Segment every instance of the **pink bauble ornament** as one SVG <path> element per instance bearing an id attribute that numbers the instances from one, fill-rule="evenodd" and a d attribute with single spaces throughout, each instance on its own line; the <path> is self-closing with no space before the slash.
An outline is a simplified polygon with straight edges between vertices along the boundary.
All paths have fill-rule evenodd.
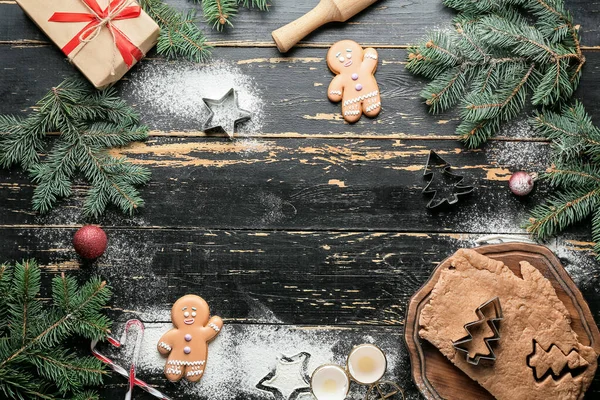
<path id="1" fill-rule="evenodd" d="M 526 196 L 532 191 L 534 186 L 534 182 L 537 178 L 537 174 L 530 174 L 523 171 L 519 171 L 512 175 L 509 181 L 509 187 L 513 194 L 520 196 Z"/>
<path id="2" fill-rule="evenodd" d="M 101 256 L 106 250 L 108 240 L 105 232 L 100 227 L 93 225 L 86 225 L 79 229 L 73 237 L 73 244 L 76 251 L 82 258 L 89 259 L 95 259 Z"/>

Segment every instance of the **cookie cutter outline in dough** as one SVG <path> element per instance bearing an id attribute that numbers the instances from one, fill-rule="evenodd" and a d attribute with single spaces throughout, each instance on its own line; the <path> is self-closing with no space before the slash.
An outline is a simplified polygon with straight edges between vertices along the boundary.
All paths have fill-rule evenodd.
<path id="1" fill-rule="evenodd" d="M 503 320 L 503 314 L 499 298 L 495 297 L 477 307 L 476 312 L 477 315 L 480 319 L 476 321 L 470 322 L 464 325 L 464 328 L 467 332 L 467 336 L 452 343 L 454 348 L 459 351 L 466 353 L 466 361 L 473 365 L 478 365 L 481 359 L 492 361 L 495 361 L 497 357 L 491 346 L 490 342 L 495 341 L 499 341 L 501 337 L 496 323 Z M 461 346 L 472 341 L 474 339 L 468 327 L 487 322 L 487 324 L 495 335 L 490 338 L 484 338 L 484 341 L 489 351 L 488 355 L 476 353 L 472 359 L 469 355 L 469 350 L 462 347 Z M 481 311 L 491 304 L 494 306 L 495 317 L 489 318 Z"/>
<path id="2" fill-rule="evenodd" d="M 253 114 L 246 110 L 242 109 L 239 105 L 237 92 L 234 88 L 230 88 L 225 95 L 218 99 L 202 98 L 202 101 L 208 111 L 208 115 L 202 127 L 202 131 L 208 131 L 220 128 L 225 132 L 230 139 L 234 139 L 235 128 L 238 123 L 247 121 L 251 119 Z M 231 132 L 225 126 L 219 125 L 211 125 L 215 114 L 212 107 L 217 106 L 221 106 L 233 97 L 233 106 L 237 114 L 235 119 L 234 119 Z"/>
<path id="3" fill-rule="evenodd" d="M 428 183 L 422 191 L 422 194 L 434 196 L 432 198 L 425 207 L 432 210 L 442 206 L 445 204 L 452 205 L 459 201 L 459 196 L 465 196 L 470 194 L 476 189 L 472 186 L 466 186 L 462 184 L 464 177 L 455 174 L 449 171 L 453 167 L 438 155 L 435 151 L 430 150 L 423 177 Z M 456 183 L 452 184 L 453 188 L 460 190 L 458 193 L 453 193 L 450 200 L 446 197 L 436 201 L 436 196 L 437 190 L 430 189 L 430 186 L 434 180 L 434 174 L 431 170 L 432 165 L 443 167 L 441 173 L 446 176 L 456 179 Z"/>

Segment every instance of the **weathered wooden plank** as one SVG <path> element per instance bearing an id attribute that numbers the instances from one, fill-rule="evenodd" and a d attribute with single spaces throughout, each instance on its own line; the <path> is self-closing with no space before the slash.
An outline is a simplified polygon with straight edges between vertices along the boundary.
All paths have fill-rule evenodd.
<path id="1" fill-rule="evenodd" d="M 43 295 L 48 296 L 50 276 L 64 272 L 83 278 L 91 274 L 99 274 L 111 284 L 114 290 L 110 315 L 116 321 L 113 332 L 118 337 L 126 320 L 134 317 L 142 320 L 148 325 L 137 375 L 177 399 L 189 398 L 210 399 L 270 399 L 269 395 L 253 389 L 261 377 L 267 374 L 281 354 L 292 356 L 302 351 L 309 352 L 313 357 L 310 370 L 325 362 L 343 363 L 344 356 L 352 346 L 364 342 L 375 342 L 387 352 L 390 362 L 388 377 L 397 379 L 409 392 L 411 399 L 418 399 L 416 390 L 410 381 L 408 362 L 402 336 L 407 300 L 426 280 L 437 263 L 460 247 L 473 246 L 476 235 L 402 234 L 379 232 L 345 232 L 309 231 L 301 232 L 180 229 L 108 229 L 109 247 L 105 255 L 94 264 L 80 264 L 70 244 L 74 228 L 0 228 L 0 253 L 5 260 L 35 256 L 44 265 Z M 168 384 L 161 377 L 161 361 L 155 352 L 155 344 L 169 327 L 169 310 L 174 300 L 185 293 L 196 293 L 207 299 L 214 314 L 221 316 L 226 320 L 225 329 L 210 348 L 209 370 L 201 386 L 194 388 Z M 582 291 L 595 317 L 600 318 L 600 297 L 597 291 L 599 267 L 591 254 L 591 244 L 573 238 L 550 243 Z M 108 382 L 102 398 L 116 398 L 125 391 L 123 379 L 116 377 Z M 590 390 L 590 399 L 600 392 L 598 379 Z M 111 355 L 124 363 L 122 356 L 112 351 Z M 248 369 L 249 360 L 256 360 L 252 369 Z M 151 399 L 137 392 L 136 398 Z M 352 398 L 361 398 L 356 391 Z"/>
<path id="2" fill-rule="evenodd" d="M 382 95 L 383 110 L 376 119 L 363 118 L 355 125 L 346 124 L 341 118 L 340 105 L 329 102 L 325 94 L 332 77 L 324 61 L 325 49 L 300 49 L 293 58 L 280 58 L 275 49 L 223 48 L 214 62 L 205 66 L 195 66 L 183 63 L 169 63 L 160 59 L 146 60 L 134 69 L 118 86 L 131 103 L 138 107 L 145 123 L 160 134 L 179 136 L 199 133 L 205 116 L 201 103 L 201 97 L 219 98 L 232 86 L 238 89 L 243 106 L 255 112 L 253 122 L 241 128 L 245 135 L 262 136 L 288 136 L 319 135 L 325 137 L 449 137 L 453 137 L 458 122 L 457 113 L 453 111 L 435 116 L 430 115 L 418 94 L 425 84 L 424 80 L 416 78 L 406 71 L 403 65 L 407 51 L 396 49 L 384 49 L 380 51 L 381 65 L 376 75 Z M 3 72 L 0 76 L 0 113 L 27 113 L 34 102 L 65 77 L 78 73 L 68 63 L 59 50 L 51 46 L 31 48 L 0 46 L 0 56 Z M 581 85 L 575 97 L 583 101 L 591 115 L 600 115 L 600 52 L 589 54 Z M 509 129 L 502 135 L 516 137 L 525 137 L 532 134 L 526 129 Z"/>
<path id="3" fill-rule="evenodd" d="M 348 325 L 403 325 L 408 298 L 425 282 L 436 265 L 459 248 L 474 246 L 479 235 L 338 231 L 282 231 L 132 228 L 105 228 L 109 237 L 109 246 L 104 256 L 93 264 L 80 262 L 71 245 L 75 228 L 24 227 L 0 229 L 0 252 L 3 260 L 35 257 L 45 267 L 45 296 L 50 277 L 65 270 L 83 278 L 91 274 L 100 274 L 114 289 L 111 317 L 120 318 L 125 310 L 147 322 L 168 322 L 171 304 L 185 293 L 195 293 L 205 297 L 215 312 L 229 323 Z M 596 292 L 600 270 L 591 253 L 592 244 L 578 240 L 581 236 L 571 235 L 550 243 L 582 291 L 596 318 L 600 317 L 600 295 Z"/>
<path id="4" fill-rule="evenodd" d="M 278 357 L 290 357 L 303 353 L 310 354 L 306 371 L 308 377 L 319 365 L 333 363 L 343 364 L 353 346 L 364 343 L 375 343 L 383 349 L 388 359 L 387 379 L 391 379 L 402 385 L 407 392 L 408 399 L 418 399 L 417 389 L 411 381 L 409 363 L 404 346 L 401 327 L 346 327 L 326 326 L 268 325 L 226 324 L 217 338 L 210 344 L 206 372 L 201 382 L 195 385 L 167 384 L 162 371 L 165 361 L 157 352 L 156 345 L 161 335 L 169 329 L 171 324 L 147 324 L 137 373 L 138 377 L 155 386 L 169 396 L 175 399 L 224 400 L 274 400 L 274 394 L 256 388 L 257 384 L 276 368 Z M 117 377 L 112 379 L 102 392 L 103 398 L 120 398 L 124 392 L 124 379 Z M 365 388 L 354 384 L 349 399 L 363 399 Z M 126 366 L 129 357 L 116 352 L 111 352 L 117 362 Z M 137 389 L 135 399 L 151 399 Z M 284 388 L 290 387 L 291 377 L 280 383 Z M 297 400 L 313 400 L 312 396 L 300 395 Z M 120 333 L 122 324 L 117 324 L 116 333 Z"/>
<path id="5" fill-rule="evenodd" d="M 536 142 L 493 142 L 485 150 L 467 151 L 458 142 L 440 141 L 289 139 L 228 141 L 223 139 L 157 137 L 119 152 L 152 169 L 153 178 L 149 185 L 141 189 L 147 205 L 133 218 L 127 218 L 116 212 L 110 212 L 101 222 L 122 226 L 195 227 L 234 229 L 340 229 L 446 232 L 495 233 L 517 232 L 532 206 L 542 201 L 548 194 L 545 185 L 539 185 L 540 190 L 524 199 L 513 196 L 506 183 L 512 172 L 520 169 L 541 172 L 548 167 L 549 144 Z M 14 169 L 0 171 L 0 213 L 3 226 L 33 224 L 71 225 L 83 222 L 80 213 L 85 186 L 75 185 L 75 198 L 61 202 L 48 216 L 38 216 L 31 212 L 32 185 L 22 172 Z M 434 149 L 476 188 L 475 194 L 463 199 L 453 208 L 436 213 L 424 208 L 430 198 L 421 194 L 425 184 L 423 173 L 430 149 Z"/>
<path id="6" fill-rule="evenodd" d="M 382 46 L 403 46 L 417 42 L 429 31 L 435 29 L 443 29 L 451 24 L 453 11 L 443 6 L 441 0 L 412 1 L 408 0 L 381 0 L 368 10 L 351 19 L 348 23 L 333 23 L 317 31 L 304 40 L 300 45 L 317 46 L 328 46 L 342 38 L 355 40 L 365 45 Z M 290 0 L 275 0 L 269 13 L 242 9 L 237 17 L 233 20 L 235 27 L 220 33 L 209 28 L 201 16 L 199 22 L 210 41 L 220 46 L 274 46 L 271 36 L 272 31 L 303 15 L 317 4 L 316 0 L 301 2 Z M 2 1 L 0 5 L 0 15 L 2 19 L 0 26 L 0 42 L 10 42 L 47 41 L 47 39 L 23 13 L 13 1 Z M 600 46 L 600 31 L 597 24 L 600 11 L 598 3 L 585 0 L 566 0 L 566 4 L 575 16 L 575 22 L 581 25 L 584 46 Z M 197 9 L 201 15 L 201 6 L 186 0 L 166 0 L 180 10 Z"/>

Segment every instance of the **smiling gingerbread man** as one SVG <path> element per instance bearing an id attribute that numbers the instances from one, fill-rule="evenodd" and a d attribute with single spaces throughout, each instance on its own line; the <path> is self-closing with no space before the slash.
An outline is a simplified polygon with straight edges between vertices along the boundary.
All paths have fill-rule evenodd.
<path id="1" fill-rule="evenodd" d="M 376 50 L 372 48 L 363 49 L 358 43 L 350 40 L 344 40 L 334 44 L 327 53 L 327 63 L 331 71 L 336 74 L 328 89 L 328 98 L 333 102 L 342 101 L 342 115 L 347 122 L 353 123 L 359 120 L 363 113 L 369 117 L 374 117 L 378 115 L 381 109 L 381 100 L 378 86 L 374 76 L 378 63 L 378 55 Z"/>
<path id="2" fill-rule="evenodd" d="M 208 348 L 208 344 L 220 331 L 223 325 L 222 319 L 214 315 L 209 321 L 210 310 L 206 301 L 197 295 L 186 295 L 177 300 L 171 309 L 171 318 L 175 328 L 170 330 L 161 337 L 158 344 L 158 351 L 163 355 L 168 355 L 164 372 L 169 381 L 176 382 L 185 377 L 188 381 L 197 382 L 202 378 L 206 367 Z"/>

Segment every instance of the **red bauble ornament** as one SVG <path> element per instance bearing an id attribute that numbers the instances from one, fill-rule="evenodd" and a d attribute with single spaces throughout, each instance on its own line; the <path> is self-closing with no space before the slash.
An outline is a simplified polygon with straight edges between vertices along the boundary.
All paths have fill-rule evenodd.
<path id="1" fill-rule="evenodd" d="M 108 240 L 105 232 L 100 227 L 93 225 L 86 225 L 79 229 L 73 237 L 73 244 L 76 251 L 82 258 L 89 259 L 95 259 L 101 256 L 106 250 Z"/>
<path id="2" fill-rule="evenodd" d="M 530 174 L 523 171 L 519 171 L 512 175 L 509 181 L 509 187 L 513 194 L 520 196 L 525 196 L 529 194 L 532 190 L 534 186 L 534 182 L 537 176 L 536 174 Z"/>

